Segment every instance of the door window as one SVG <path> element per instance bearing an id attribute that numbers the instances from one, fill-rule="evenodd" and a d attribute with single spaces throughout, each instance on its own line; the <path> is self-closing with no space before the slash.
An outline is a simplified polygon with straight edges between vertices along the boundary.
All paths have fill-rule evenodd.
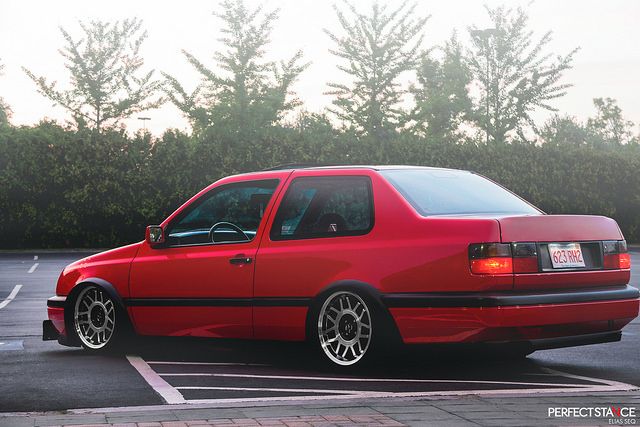
<path id="1" fill-rule="evenodd" d="M 270 235 L 273 240 L 296 239 L 323 237 L 331 237 L 366 234 L 373 227 L 373 206 L 371 182 L 368 177 L 304 177 L 295 179 L 289 187 L 277 212 Z"/>
<path id="2" fill-rule="evenodd" d="M 254 239 L 265 210 L 278 184 L 278 180 L 265 180 L 225 185 L 212 190 L 193 203 L 168 227 L 167 237 L 169 246 L 242 242 L 250 241 Z"/>

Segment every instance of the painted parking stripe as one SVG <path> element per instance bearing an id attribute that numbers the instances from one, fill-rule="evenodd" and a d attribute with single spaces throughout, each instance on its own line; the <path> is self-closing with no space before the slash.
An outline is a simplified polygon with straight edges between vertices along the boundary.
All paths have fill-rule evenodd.
<path id="1" fill-rule="evenodd" d="M 181 393 L 163 379 L 141 358 L 137 356 L 127 355 L 126 357 L 130 363 L 153 389 L 160 395 L 167 404 L 176 404 L 185 403 L 186 401 Z"/>
<path id="2" fill-rule="evenodd" d="M 270 388 L 248 387 L 220 387 L 198 386 L 177 386 L 176 389 L 181 390 L 206 390 L 229 391 L 253 391 L 276 392 L 303 393 L 328 394 L 335 394 L 375 396 L 379 394 L 386 394 L 386 392 L 351 390 L 321 389 L 291 388 Z"/>
<path id="3" fill-rule="evenodd" d="M 531 386 L 575 387 L 586 387 L 591 385 L 580 384 L 529 382 L 496 381 L 484 380 L 459 380 L 437 379 L 411 379 L 401 378 L 397 379 L 391 378 L 370 378 L 336 377 L 302 376 L 274 375 L 246 374 L 210 373 L 159 373 L 158 375 L 165 377 L 169 376 L 174 377 L 219 377 L 242 378 L 278 379 L 287 380 L 326 381 L 349 382 L 373 382 L 378 383 L 382 382 L 401 383 L 451 383 L 474 384 L 516 385 Z"/>
<path id="4" fill-rule="evenodd" d="M 298 402 L 340 400 L 356 400 L 373 396 L 354 394 L 352 395 L 323 395 L 241 398 L 203 399 L 186 400 L 183 404 L 118 407 L 96 408 L 83 408 L 66 410 L 70 414 L 79 414 L 114 413 L 145 411 L 158 411 L 170 409 L 202 408 L 229 407 L 229 405 L 238 404 L 243 405 L 248 403 L 260 405 L 272 402 Z M 377 392 L 373 397 L 384 398 L 404 397 L 418 399 L 426 397 L 442 396 L 518 396 L 536 394 L 573 394 L 577 396 L 588 393 L 601 391 L 605 392 L 626 391 L 636 389 L 638 387 L 627 385 L 631 388 L 618 389 L 607 386 L 584 388 L 571 388 L 561 389 L 538 388 L 515 390 L 517 389 L 475 390 L 440 391 L 411 393 Z"/>
<path id="5" fill-rule="evenodd" d="M 266 367 L 272 365 L 262 364 L 245 363 L 233 362 L 194 362 L 172 361 L 146 361 L 147 364 L 152 365 L 160 364 L 167 365 L 190 365 L 213 366 L 253 366 Z"/>
<path id="6" fill-rule="evenodd" d="M 20 284 L 15 286 L 7 298 L 0 302 L 0 309 L 1 309 L 7 306 L 10 302 L 14 300 L 16 296 L 22 287 L 22 285 Z"/>
<path id="7" fill-rule="evenodd" d="M 156 373 L 149 364 L 186 365 L 219 365 L 213 362 L 166 362 L 156 361 L 148 363 L 138 356 L 127 356 L 130 362 L 153 389 L 170 405 L 215 405 L 269 402 L 285 402 L 371 398 L 415 398 L 441 396 L 494 395 L 510 395 L 535 394 L 613 392 L 635 390 L 637 386 L 619 382 L 570 374 L 550 369 L 544 367 L 544 373 L 581 381 L 589 382 L 592 384 L 579 383 L 521 382 L 503 381 L 387 378 L 322 377 L 316 376 L 272 375 L 209 373 Z M 204 377 L 202 376 L 217 377 L 273 379 L 274 380 L 291 380 L 380 383 L 449 383 L 502 385 L 506 386 L 521 385 L 529 388 L 516 389 L 512 388 L 456 390 L 413 391 L 409 392 L 304 388 L 292 388 L 270 387 L 261 388 L 245 387 L 193 386 L 188 385 L 172 386 L 161 377 Z M 239 398 L 215 398 L 185 399 L 181 392 L 190 390 L 233 391 L 308 393 L 308 396 L 271 396 Z M 221 362 L 219 366 L 246 365 Z"/>
<path id="8" fill-rule="evenodd" d="M 37 261 L 39 257 L 37 256 L 39 255 L 34 255 L 34 256 L 33 260 L 36 261 Z"/>
<path id="9" fill-rule="evenodd" d="M 611 387 L 625 389 L 625 388 L 629 390 L 633 389 L 637 390 L 639 387 L 625 383 L 612 380 L 601 379 L 597 379 L 568 373 L 559 371 L 549 368 L 543 367 L 542 369 L 546 371 L 550 374 L 563 376 L 567 378 L 601 383 Z"/>
<path id="10" fill-rule="evenodd" d="M 33 273 L 37 268 L 39 265 L 39 263 L 34 263 L 28 271 L 29 274 Z"/>
<path id="11" fill-rule="evenodd" d="M 467 396 L 471 395 L 484 396 L 518 396 L 536 394 L 571 394 L 577 396 L 595 392 L 611 392 L 637 390 L 638 387 L 630 384 L 590 377 L 574 375 L 559 371 L 544 368 L 548 375 L 558 375 L 570 378 L 596 383 L 599 385 L 591 386 L 556 388 L 502 389 L 466 390 L 418 392 L 403 393 L 399 392 L 375 392 L 375 395 L 357 394 L 344 394 L 322 395 L 239 398 L 207 399 L 199 399 L 185 400 L 181 404 L 141 406 L 69 409 L 68 413 L 75 414 L 122 413 L 144 411 L 160 411 L 170 409 L 203 408 L 230 407 L 229 405 L 243 405 L 249 403 L 256 405 L 267 405 L 273 402 L 299 402 L 337 400 L 352 400 L 371 397 L 387 398 L 400 397 L 419 399 L 424 397 L 445 396 Z"/>

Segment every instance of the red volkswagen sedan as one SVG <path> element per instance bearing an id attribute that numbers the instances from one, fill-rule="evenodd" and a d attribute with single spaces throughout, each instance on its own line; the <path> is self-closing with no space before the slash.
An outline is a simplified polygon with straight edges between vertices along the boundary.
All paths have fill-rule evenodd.
<path id="1" fill-rule="evenodd" d="M 542 349 L 616 341 L 621 339 L 621 329 L 639 314 L 638 290 L 629 286 L 630 258 L 622 233 L 614 220 L 600 216 L 548 215 L 492 181 L 472 172 L 422 167 L 370 167 L 352 166 L 264 171 L 225 178 L 200 191 L 158 226 L 149 226 L 144 241 L 91 256 L 67 266 L 59 277 L 55 296 L 47 300 L 49 320 L 44 322 L 43 338 L 98 351 L 112 347 L 128 334 L 300 341 L 309 340 L 328 361 L 338 365 L 354 365 L 385 351 L 390 339 L 409 344 L 458 343 L 516 343 L 527 352 Z"/>

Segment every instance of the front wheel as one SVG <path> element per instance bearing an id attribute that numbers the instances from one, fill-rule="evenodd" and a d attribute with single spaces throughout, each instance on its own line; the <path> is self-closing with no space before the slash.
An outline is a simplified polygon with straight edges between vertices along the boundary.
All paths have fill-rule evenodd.
<path id="1" fill-rule="evenodd" d="M 326 298 L 318 313 L 317 320 L 317 341 L 325 356 L 336 365 L 345 366 L 354 365 L 362 360 L 370 352 L 374 336 L 374 318 L 372 307 L 358 294 L 348 291 L 337 291 Z"/>
<path id="2" fill-rule="evenodd" d="M 96 286 L 88 286 L 81 290 L 75 301 L 73 316 L 73 324 L 75 332 L 82 345 L 85 349 L 97 351 L 113 347 L 115 341 L 116 323 L 116 308 L 114 302 L 104 290 Z"/>

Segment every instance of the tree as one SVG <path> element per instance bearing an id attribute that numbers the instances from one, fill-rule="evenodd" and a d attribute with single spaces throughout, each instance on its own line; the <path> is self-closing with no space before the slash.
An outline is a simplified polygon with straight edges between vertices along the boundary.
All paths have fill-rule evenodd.
<path id="1" fill-rule="evenodd" d="M 468 54 L 468 63 L 482 94 L 475 108 L 475 122 L 485 132 L 487 141 L 505 142 L 509 133 L 515 130 L 521 138 L 526 139 L 523 130 L 527 126 L 537 130 L 531 114 L 536 108 L 557 111 L 549 102 L 562 96 L 571 85 L 559 83 L 564 71 L 571 68 L 574 55 L 577 49 L 564 56 L 559 55 L 552 60 L 552 54 L 542 52 L 551 40 L 551 32 L 545 33 L 539 40 L 534 41 L 533 32 L 527 29 L 528 18 L 524 10 L 519 8 L 515 11 L 501 6 L 494 9 L 486 7 L 494 28 L 479 31 L 475 26 L 469 28 L 472 44 Z"/>
<path id="2" fill-rule="evenodd" d="M 589 139 L 588 132 L 583 123 L 580 123 L 575 117 L 567 115 L 560 116 L 556 114 L 545 123 L 540 131 L 540 137 L 546 144 L 558 146 L 574 146 L 585 145 Z"/>
<path id="3" fill-rule="evenodd" d="M 597 145 L 618 145 L 627 144 L 633 141 L 633 132 L 634 122 L 624 119 L 621 108 L 617 104 L 617 100 L 610 98 L 594 98 L 593 102 L 596 109 L 596 113 L 595 117 L 589 118 L 587 122 L 587 130 L 590 136 L 591 143 Z"/>
<path id="4" fill-rule="evenodd" d="M 69 111 L 79 127 L 88 127 L 98 132 L 106 125 L 114 125 L 138 112 L 158 107 L 163 101 L 156 95 L 161 83 L 153 80 L 154 71 L 142 72 L 144 62 L 139 52 L 147 34 L 142 28 L 142 21 L 134 18 L 110 23 L 102 21 L 79 22 L 84 36 L 76 39 L 61 26 L 60 30 L 67 44 L 60 52 L 66 61 L 65 65 L 71 75 L 69 90 L 58 90 L 55 82 L 48 82 L 45 77 L 38 77 L 31 71 L 23 67 L 24 71 L 36 84 L 40 93 Z"/>
<path id="5" fill-rule="evenodd" d="M 348 16 L 338 7 L 334 6 L 343 34 L 337 34 L 325 29 L 326 33 L 337 47 L 329 51 L 346 63 L 337 67 L 349 76 L 350 83 L 329 82 L 330 91 L 326 93 L 335 96 L 333 106 L 330 110 L 338 118 L 363 133 L 378 139 L 383 138 L 401 125 L 402 112 L 398 105 L 404 92 L 398 80 L 406 72 L 414 69 L 418 63 L 423 36 L 423 28 L 429 17 L 414 18 L 417 3 L 408 4 L 405 0 L 397 9 L 389 11 L 387 7 L 374 2 L 368 14 L 360 13 L 353 4 L 346 1 Z"/>
<path id="6" fill-rule="evenodd" d="M 0 95 L 0 126 L 4 125 L 9 123 L 9 119 L 11 115 L 11 110 L 2 97 Z M 0 63 L 0 76 L 4 75 L 3 74 L 4 64 Z"/>
<path id="7" fill-rule="evenodd" d="M 273 24 L 278 19 L 278 10 L 263 13 L 262 6 L 252 10 L 246 7 L 244 1 L 225 0 L 221 3 L 222 13 L 214 13 L 223 23 L 222 29 L 223 37 L 219 40 L 226 46 L 224 51 L 215 53 L 214 57 L 219 68 L 224 71 L 223 76 L 211 69 L 190 53 L 183 50 L 186 59 L 201 76 L 201 83 L 193 92 L 188 93 L 177 79 L 163 72 L 167 82 L 166 91 L 169 98 L 185 115 L 191 122 L 194 129 L 198 131 L 219 123 L 230 124 L 234 130 L 257 129 L 272 125 L 282 118 L 284 114 L 300 104 L 291 91 L 291 86 L 308 65 L 300 63 L 302 56 L 301 51 L 296 52 L 291 59 L 277 63 L 265 60 L 265 48 L 270 41 Z"/>
<path id="8" fill-rule="evenodd" d="M 415 101 L 415 106 L 407 117 L 413 122 L 411 127 L 412 131 L 433 141 L 456 140 L 462 123 L 471 117 L 472 103 L 467 89 L 471 82 L 471 76 L 465 61 L 462 48 L 455 34 L 442 47 L 442 59 L 434 58 L 432 52 L 426 53 L 423 57 L 417 69 L 417 82 L 411 85 L 409 90 Z"/>

